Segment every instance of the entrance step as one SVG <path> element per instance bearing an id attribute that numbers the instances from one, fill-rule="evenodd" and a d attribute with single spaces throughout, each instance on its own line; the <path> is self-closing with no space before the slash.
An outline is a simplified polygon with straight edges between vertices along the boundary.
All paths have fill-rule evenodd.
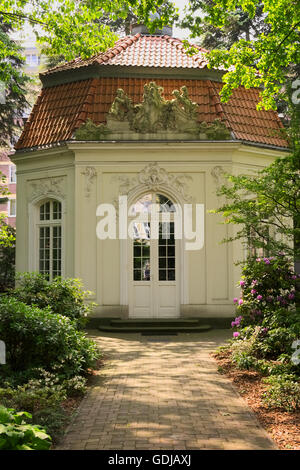
<path id="1" fill-rule="evenodd" d="M 194 333 L 207 331 L 211 329 L 210 324 L 203 324 L 197 319 L 131 319 L 127 320 L 117 319 L 110 319 L 110 320 L 99 324 L 98 327 L 99 331 L 112 332 L 134 333 L 139 332 L 143 334 L 168 334 L 168 332 L 171 334 L 178 332 Z"/>

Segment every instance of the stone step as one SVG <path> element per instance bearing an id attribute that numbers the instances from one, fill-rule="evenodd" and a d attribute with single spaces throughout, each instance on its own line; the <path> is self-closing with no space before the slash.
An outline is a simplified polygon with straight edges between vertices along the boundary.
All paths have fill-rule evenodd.
<path id="1" fill-rule="evenodd" d="M 188 326 L 198 326 L 200 323 L 198 319 L 175 319 L 171 318 L 159 319 L 146 319 L 141 319 L 113 319 L 109 322 L 111 326 L 122 327 L 148 327 L 157 326 L 161 327 L 166 326 Z"/>
<path id="2" fill-rule="evenodd" d="M 184 326 L 124 326 L 102 325 L 97 328 L 101 331 L 109 332 L 128 333 L 138 333 L 136 332 L 151 334 L 155 335 L 156 334 L 168 334 L 168 332 L 172 333 L 177 332 L 185 332 L 191 333 L 202 332 L 207 331 L 211 329 L 211 325 Z"/>

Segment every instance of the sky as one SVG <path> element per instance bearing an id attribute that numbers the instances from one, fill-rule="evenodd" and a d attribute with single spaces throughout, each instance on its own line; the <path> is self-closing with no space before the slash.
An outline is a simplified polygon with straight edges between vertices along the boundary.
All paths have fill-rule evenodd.
<path id="1" fill-rule="evenodd" d="M 30 47 L 34 46 L 35 42 L 35 37 L 29 25 L 23 29 L 24 30 L 21 35 L 19 33 L 13 36 L 17 39 L 23 40 L 22 41 L 23 47 Z M 173 27 L 173 36 L 178 38 L 183 39 L 187 38 L 189 33 L 188 30 L 184 30 L 176 27 Z M 181 16 L 183 11 L 184 7 L 188 5 L 188 1 L 186 0 L 173 0 L 173 2 L 179 9 Z"/>

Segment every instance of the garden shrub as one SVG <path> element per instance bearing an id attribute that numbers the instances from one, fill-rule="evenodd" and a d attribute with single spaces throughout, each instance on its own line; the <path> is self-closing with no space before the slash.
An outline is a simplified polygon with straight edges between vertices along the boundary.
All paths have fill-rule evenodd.
<path id="1" fill-rule="evenodd" d="M 27 421 L 32 418 L 31 414 L 24 412 L 17 412 L 13 409 L 8 409 L 0 405 L 0 450 L 48 450 L 51 446 L 51 438 L 42 427 L 36 425 L 28 424 Z"/>
<path id="2" fill-rule="evenodd" d="M 238 328 L 250 325 L 261 325 L 264 319 L 273 316 L 275 311 L 279 310 L 283 310 L 287 311 L 294 308 L 297 303 L 299 304 L 300 298 L 299 286 L 300 278 L 294 271 L 289 260 L 287 260 L 283 257 L 271 258 L 259 258 L 250 261 L 245 264 L 241 281 L 240 280 L 241 294 L 240 299 L 236 298 L 233 300 L 237 305 L 237 310 L 238 316 L 232 323 L 232 328 Z"/>
<path id="3" fill-rule="evenodd" d="M 264 379 L 264 382 L 270 385 L 267 390 L 263 395 L 263 400 L 266 405 L 271 408 L 280 408 L 286 411 L 292 412 L 296 411 L 300 409 L 300 383 L 294 375 L 288 374 L 284 374 L 280 375 L 275 375 Z"/>
<path id="4" fill-rule="evenodd" d="M 30 306 L 12 297 L 5 296 L 0 299 L 0 338 L 6 343 L 7 361 L 7 368 L 14 372 L 21 372 L 25 370 L 39 367 L 65 378 L 69 378 L 79 375 L 83 375 L 94 365 L 99 353 L 95 343 L 91 340 L 85 337 L 84 333 L 77 330 L 75 324 L 67 317 L 52 313 L 49 308 L 43 310 L 34 306 Z"/>
<path id="5" fill-rule="evenodd" d="M 69 418 L 68 414 L 63 405 L 67 398 L 82 396 L 86 390 L 86 379 L 81 376 L 76 376 L 69 379 L 62 379 L 57 375 L 42 369 L 30 369 L 36 377 L 21 385 L 16 385 L 14 376 L 7 379 L 2 385 L 0 389 L 0 402 L 7 407 L 19 410 L 25 410 L 32 414 L 32 422 L 43 426 L 48 434 L 52 437 L 54 444 L 58 441 Z"/>
<path id="6" fill-rule="evenodd" d="M 240 300 L 235 297 L 234 301 L 237 305 L 237 316 L 231 325 L 234 331 L 230 346 L 232 362 L 242 369 L 255 370 L 268 378 L 263 379 L 269 386 L 262 398 L 269 408 L 279 408 L 289 411 L 294 411 L 300 408 L 300 360 L 295 360 L 295 345 L 300 338 L 299 285 L 300 278 L 294 271 L 289 260 L 280 255 L 277 259 L 270 257 L 247 261 L 243 269 L 243 275 L 240 282 L 241 292 Z"/>
<path id="7" fill-rule="evenodd" d="M 82 327 L 86 324 L 88 315 L 94 307 L 95 303 L 87 303 L 86 300 L 91 293 L 88 291 L 84 291 L 80 279 L 63 279 L 57 276 L 52 282 L 48 281 L 44 275 L 36 273 L 19 273 L 17 276 L 17 287 L 10 293 L 17 299 L 29 305 L 34 305 L 42 309 L 47 307 L 51 308 L 52 312 L 65 316 L 76 322 L 78 327 Z"/>
<path id="8" fill-rule="evenodd" d="M 1 230 L 0 243 L 0 292 L 4 292 L 8 290 L 13 288 L 15 283 L 15 237 L 16 231 L 14 227 L 5 224 L 0 222 L 0 232 Z M 3 237 L 6 239 L 4 243 Z"/>

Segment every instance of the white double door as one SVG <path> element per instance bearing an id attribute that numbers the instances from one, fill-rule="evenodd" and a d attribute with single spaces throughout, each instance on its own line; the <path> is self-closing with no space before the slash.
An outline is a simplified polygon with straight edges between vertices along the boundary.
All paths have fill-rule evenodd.
<path id="1" fill-rule="evenodd" d="M 140 222 L 135 225 L 135 239 L 130 241 L 129 286 L 129 316 L 133 318 L 179 318 L 180 308 L 179 283 L 180 264 L 179 263 L 179 240 L 175 240 L 175 221 L 165 222 L 158 220 L 158 231 L 156 228 L 156 239 L 151 232 L 151 222 Z"/>

